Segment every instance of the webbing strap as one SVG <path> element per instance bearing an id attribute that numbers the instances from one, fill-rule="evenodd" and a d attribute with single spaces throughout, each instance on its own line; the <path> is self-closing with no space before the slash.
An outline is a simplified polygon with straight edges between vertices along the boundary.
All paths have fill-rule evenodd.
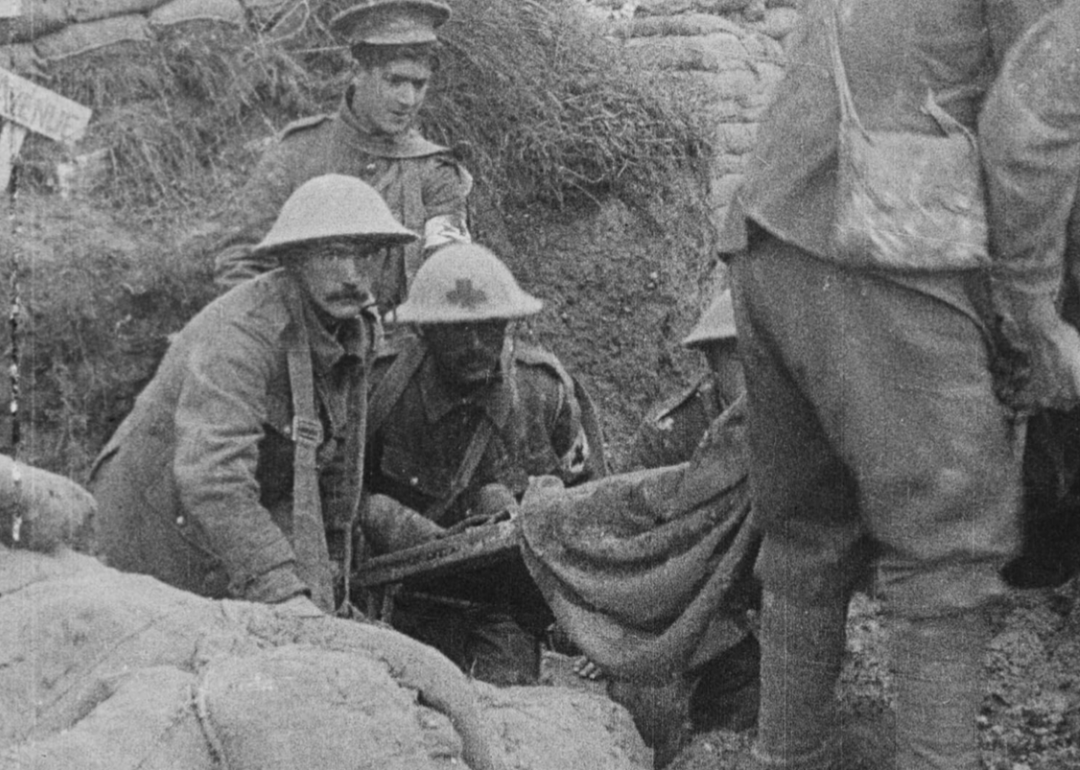
<path id="1" fill-rule="evenodd" d="M 287 339 L 287 359 L 293 410 L 293 437 L 295 445 L 293 478 L 292 539 L 297 574 L 310 588 L 313 602 L 326 612 L 334 612 L 332 576 L 317 476 L 317 450 L 323 440 L 323 430 L 315 410 L 315 395 L 310 345 L 299 296 L 294 285 L 286 292 L 292 321 Z"/>
<path id="2" fill-rule="evenodd" d="M 461 463 L 451 482 L 449 491 L 444 497 L 431 504 L 423 513 L 426 518 L 437 523 L 445 514 L 464 490 L 468 488 L 474 474 L 494 433 L 495 426 L 485 413 L 481 418 L 481 424 L 473 434 Z"/>

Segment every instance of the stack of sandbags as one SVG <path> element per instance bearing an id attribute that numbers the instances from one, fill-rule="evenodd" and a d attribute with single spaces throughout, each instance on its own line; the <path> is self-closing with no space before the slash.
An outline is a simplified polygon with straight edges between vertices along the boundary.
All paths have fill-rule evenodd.
<path id="1" fill-rule="evenodd" d="M 0 766 L 12 770 L 238 770 L 391 768 L 401 770 L 467 767 L 477 770 L 501 768 L 620 770 L 647 767 L 651 759 L 623 709 L 594 694 L 553 688 L 496 688 L 471 681 L 438 652 L 384 627 L 325 617 L 300 619 L 272 606 L 204 599 L 169 587 L 149 577 L 119 573 L 84 555 L 64 549 L 54 556 L 0 547 Z"/>

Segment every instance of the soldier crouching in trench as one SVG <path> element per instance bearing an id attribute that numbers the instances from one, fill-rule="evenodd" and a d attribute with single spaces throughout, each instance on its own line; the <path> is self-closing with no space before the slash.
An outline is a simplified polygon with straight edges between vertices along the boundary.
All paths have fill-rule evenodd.
<path id="1" fill-rule="evenodd" d="M 715 296 L 690 332 L 681 342 L 684 347 L 700 350 L 706 360 L 708 371 L 686 390 L 650 409 L 633 437 L 629 459 L 624 470 L 628 471 L 674 465 L 689 461 L 711 424 L 741 396 L 744 390 L 743 374 L 738 354 L 734 312 L 730 290 L 725 290 Z"/>
<path id="2" fill-rule="evenodd" d="M 238 286 L 206 307 L 178 333 L 156 374 L 94 464 L 90 484 L 100 508 L 95 521 L 96 552 L 110 565 L 121 570 L 149 574 L 173 586 L 212 598 L 234 598 L 285 605 L 303 615 L 335 610 L 332 561 L 345 557 L 360 486 L 367 377 L 379 332 L 371 282 L 370 256 L 389 245 L 412 242 L 417 236 L 397 223 L 377 191 L 355 177 L 325 175 L 306 181 L 288 198 L 271 229 L 255 249 L 277 255 L 284 266 Z"/>
<path id="3" fill-rule="evenodd" d="M 475 521 L 489 521 L 515 511 L 532 477 L 551 475 L 570 485 L 604 474 L 603 447 L 587 395 L 550 352 L 516 339 L 507 327 L 512 320 L 538 313 L 542 302 L 520 289 L 509 270 L 489 250 L 474 244 L 455 244 L 437 251 L 419 270 L 406 302 L 396 310 L 399 322 L 415 324 L 417 335 L 402 338 L 376 362 L 367 431 L 368 441 L 362 528 L 376 554 L 389 554 L 455 533 Z M 535 684 L 539 675 L 540 639 L 550 620 L 549 611 L 516 555 L 477 569 L 459 569 L 450 576 L 411 584 L 396 594 L 391 621 L 397 629 L 434 646 L 478 679 L 501 685 Z"/>

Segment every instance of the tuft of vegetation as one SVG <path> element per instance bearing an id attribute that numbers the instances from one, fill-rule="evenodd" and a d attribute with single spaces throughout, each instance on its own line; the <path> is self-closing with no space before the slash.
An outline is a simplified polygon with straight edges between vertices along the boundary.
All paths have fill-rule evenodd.
<path id="1" fill-rule="evenodd" d="M 524 206 L 536 201 L 559 208 L 570 202 L 613 194 L 633 202 L 664 188 L 672 172 L 703 169 L 708 150 L 704 131 L 693 110 L 675 102 L 658 76 L 633 67 L 619 42 L 605 37 L 572 0 L 454 0 L 452 19 L 443 29 L 442 67 L 422 118 L 428 137 L 462 150 L 468 167 L 500 206 Z M 213 22 L 160 31 L 154 43 L 122 44 L 51 65 L 49 87 L 94 109 L 96 117 L 84 146 L 110 146 L 115 181 L 105 193 L 121 206 L 191 199 L 199 194 L 186 180 L 232 162 L 227 145 L 237 136 L 266 137 L 295 117 L 335 109 L 350 72 L 349 54 L 328 33 L 328 20 L 353 0 L 323 0 L 300 33 L 283 40 Z M 50 168 L 55 149 L 27 155 L 28 167 Z M 253 151 L 238 161 L 241 165 L 254 161 Z"/>

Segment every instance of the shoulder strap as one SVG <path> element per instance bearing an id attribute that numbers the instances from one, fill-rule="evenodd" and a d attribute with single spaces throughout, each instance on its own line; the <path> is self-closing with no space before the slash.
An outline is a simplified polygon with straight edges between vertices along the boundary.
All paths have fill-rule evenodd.
<path id="1" fill-rule="evenodd" d="M 393 408 L 400 399 L 407 385 L 421 365 L 427 352 L 420 339 L 407 342 L 376 387 L 369 400 L 367 415 L 366 438 L 370 441 L 385 422 Z"/>
<path id="2" fill-rule="evenodd" d="M 831 9 L 825 9 L 826 38 L 828 42 L 832 63 L 834 80 L 840 104 L 842 122 L 851 123 L 862 129 L 862 125 L 857 114 L 841 55 L 839 39 L 840 23 L 840 0 L 833 0 Z"/>
<path id="3" fill-rule="evenodd" d="M 481 423 L 473 434 L 461 463 L 451 482 L 449 491 L 443 498 L 434 502 L 425 510 L 423 515 L 430 520 L 437 523 L 457 499 L 468 487 L 476 470 L 495 431 L 495 424 L 484 414 L 481 418 Z"/>
<path id="4" fill-rule="evenodd" d="M 286 351 L 293 411 L 293 439 L 295 443 L 293 485 L 292 538 L 298 576 L 310 587 L 313 601 L 326 612 L 333 612 L 334 607 L 329 556 L 318 486 L 316 452 L 323 439 L 322 425 L 315 412 L 315 396 L 310 345 L 299 296 L 291 281 L 285 291 L 291 318 L 286 335 Z"/>
<path id="5" fill-rule="evenodd" d="M 333 115 L 325 113 L 298 119 L 287 124 L 281 131 L 279 135 L 279 139 L 283 139 L 291 134 L 320 125 L 330 119 Z"/>

